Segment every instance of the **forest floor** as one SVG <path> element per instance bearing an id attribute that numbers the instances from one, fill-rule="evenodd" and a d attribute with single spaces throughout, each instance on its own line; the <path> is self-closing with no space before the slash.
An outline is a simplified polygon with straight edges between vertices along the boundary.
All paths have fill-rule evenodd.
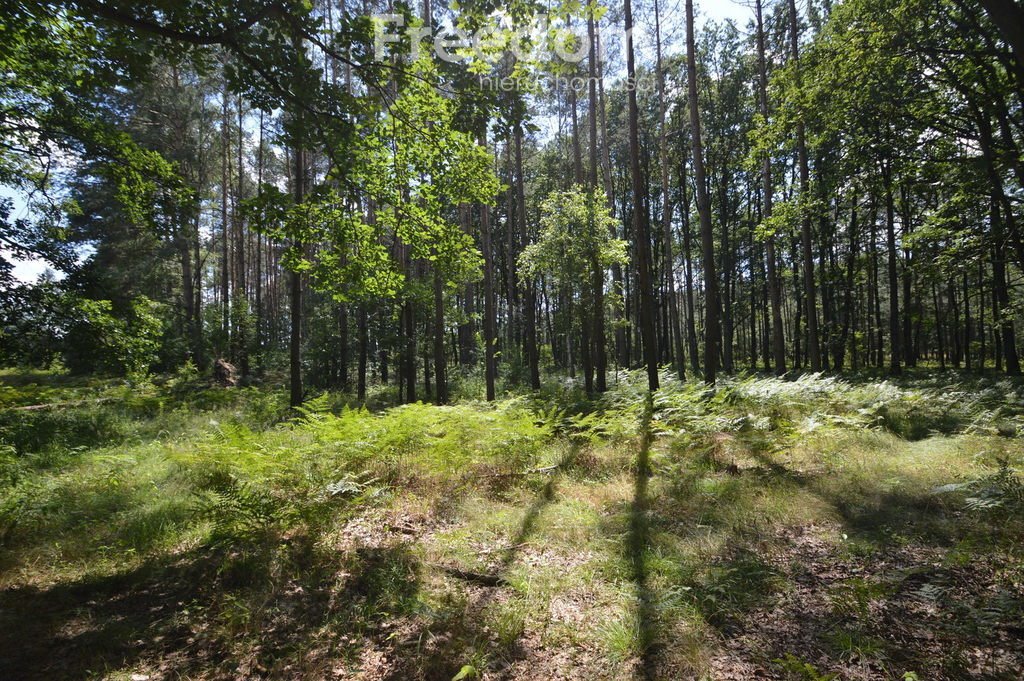
<path id="1" fill-rule="evenodd" d="M 136 386 L 38 373 L 0 373 L 0 678 L 7 679 L 739 679 L 1016 679 L 1024 663 L 1024 485 L 1016 469 L 1024 463 L 1024 385 L 1003 379 L 924 374 L 895 383 L 869 378 L 735 378 L 710 395 L 701 385 L 673 382 L 650 398 L 637 377 L 623 374 L 602 400 L 590 402 L 569 387 L 553 385 L 538 396 L 507 396 L 493 405 L 464 399 L 449 407 L 414 405 L 386 408 L 386 395 L 375 395 L 373 411 L 349 409 L 336 394 L 315 399 L 298 418 L 283 418 L 282 394 L 268 390 L 208 388 L 187 375 Z"/>

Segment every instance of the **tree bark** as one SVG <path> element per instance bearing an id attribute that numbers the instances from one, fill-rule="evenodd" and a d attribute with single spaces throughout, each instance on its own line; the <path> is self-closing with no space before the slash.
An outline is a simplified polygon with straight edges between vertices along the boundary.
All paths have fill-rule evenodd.
<path id="1" fill-rule="evenodd" d="M 701 229 L 702 265 L 704 271 L 706 307 L 705 338 L 705 363 L 704 380 L 709 385 L 715 385 L 719 357 L 720 317 L 718 290 L 718 279 L 715 271 L 714 240 L 704 166 L 700 116 L 699 112 L 692 0 L 685 0 L 687 30 L 687 71 L 692 151 L 695 179 L 697 205 Z"/>
<path id="2" fill-rule="evenodd" d="M 998 198 L 993 195 L 991 203 L 991 218 L 994 245 L 993 254 L 993 285 L 995 320 L 996 327 L 999 331 L 1006 373 L 1013 376 L 1021 376 L 1021 369 L 1016 346 L 1015 331 L 1012 317 L 1007 315 L 1010 304 L 1006 275 L 1003 219 Z"/>
<path id="3" fill-rule="evenodd" d="M 786 365 L 784 331 L 781 307 L 781 291 L 777 270 L 777 259 L 774 234 L 768 234 L 765 244 L 767 267 L 767 283 L 770 301 L 772 325 L 771 333 L 772 339 L 772 351 L 775 373 L 780 376 L 786 373 Z M 764 120 L 768 121 L 769 113 L 767 93 L 767 68 L 765 50 L 765 41 L 762 11 L 762 0 L 756 0 L 755 9 L 756 13 L 760 110 Z M 763 218 L 767 221 L 773 214 L 773 187 L 770 155 L 766 153 L 762 161 L 763 199 L 764 203 Z"/>
<path id="4" fill-rule="evenodd" d="M 526 283 L 524 301 L 524 347 L 531 388 L 536 391 L 541 388 L 539 372 L 539 352 L 537 340 L 536 306 L 537 302 L 536 283 L 532 280 Z M 523 165 L 522 144 L 523 132 L 521 123 L 517 123 L 514 133 L 515 181 L 516 216 L 520 243 L 523 247 L 528 242 Z"/>
<path id="5" fill-rule="evenodd" d="M 303 386 L 301 360 L 302 293 L 302 278 L 300 272 L 292 271 L 290 275 L 290 306 L 291 316 L 289 348 L 290 366 L 290 405 L 295 408 L 303 403 Z M 305 183 L 305 152 L 297 145 L 293 153 L 295 162 L 294 191 L 294 198 L 296 206 L 301 205 L 304 199 Z M 296 240 L 292 248 L 301 249 L 302 245 L 301 241 Z"/>
<path id="6" fill-rule="evenodd" d="M 808 332 L 808 359 L 811 371 L 818 372 L 822 369 L 820 349 L 816 299 L 816 289 L 812 248 L 811 219 L 809 211 L 809 166 L 805 135 L 805 126 L 802 112 L 799 112 L 796 124 L 796 139 L 798 156 L 800 185 L 801 243 L 803 270 L 805 313 Z M 789 0 L 790 26 L 790 49 L 795 68 L 798 88 L 802 77 L 799 59 L 799 18 L 797 13 L 795 0 Z"/>
<path id="7" fill-rule="evenodd" d="M 897 251 L 895 235 L 895 213 L 891 171 L 891 167 L 888 161 L 884 161 L 882 170 L 886 207 L 886 239 L 888 255 L 887 271 L 888 275 L 890 350 L 890 374 L 897 375 L 901 373 L 901 336 L 899 308 L 899 284 L 897 268 Z"/>
<path id="8" fill-rule="evenodd" d="M 659 389 L 658 358 L 655 330 L 653 289 L 652 291 L 649 216 L 647 210 L 647 187 L 641 174 L 635 60 L 632 32 L 634 26 L 631 0 L 624 0 L 626 41 L 628 104 L 628 128 L 633 202 L 634 250 L 636 260 L 640 326 L 644 359 L 647 371 L 649 390 Z"/>
<path id="9" fill-rule="evenodd" d="M 655 0 L 656 76 L 659 110 L 659 157 L 661 169 L 663 263 L 667 302 L 666 319 L 668 330 L 666 341 L 680 380 L 685 380 L 685 355 L 682 342 L 679 320 L 678 302 L 676 298 L 673 249 L 672 220 L 673 211 L 670 193 L 668 146 L 666 123 L 666 106 L 665 79 L 662 58 L 661 26 L 659 1 Z"/>
<path id="10" fill-rule="evenodd" d="M 448 391 L 446 369 L 446 360 L 444 352 L 444 280 L 435 261 L 433 276 L 433 299 L 434 305 L 433 338 L 434 369 L 436 386 L 435 395 L 435 404 L 444 405 L 448 400 Z"/>

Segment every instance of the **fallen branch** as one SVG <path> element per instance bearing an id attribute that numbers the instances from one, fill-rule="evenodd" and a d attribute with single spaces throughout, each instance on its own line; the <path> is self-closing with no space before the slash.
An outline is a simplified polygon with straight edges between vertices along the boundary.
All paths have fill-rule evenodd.
<path id="1" fill-rule="evenodd" d="M 32 405 L 13 407 L 7 409 L 11 411 L 35 411 L 59 408 L 77 407 L 86 405 L 103 403 L 111 401 L 116 398 L 110 397 L 104 397 L 91 400 L 82 400 L 66 402 L 58 402 Z"/>
<path id="2" fill-rule="evenodd" d="M 500 575 L 473 572 L 450 566 L 439 564 L 434 564 L 433 567 L 445 572 L 452 576 L 465 581 L 471 581 L 489 587 L 509 586 L 508 580 L 504 577 Z"/>

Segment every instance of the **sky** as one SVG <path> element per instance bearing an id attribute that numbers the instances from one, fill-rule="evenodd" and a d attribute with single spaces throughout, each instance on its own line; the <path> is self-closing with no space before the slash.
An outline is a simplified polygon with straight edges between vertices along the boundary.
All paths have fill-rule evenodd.
<path id="1" fill-rule="evenodd" d="M 695 4 L 695 11 L 709 19 L 720 21 L 731 18 L 742 28 L 748 20 L 753 18 L 753 3 L 748 4 L 726 0 L 705 0 L 701 2 L 697 0 Z"/>
<path id="2" fill-rule="evenodd" d="M 25 261 L 21 261 L 13 258 L 8 250 L 0 247 L 0 251 L 4 258 L 13 263 L 13 276 L 18 280 L 26 283 L 35 281 L 49 267 L 44 261 L 36 259 Z M 26 207 L 23 195 L 10 188 L 0 185 L 0 197 L 12 199 L 13 205 L 8 220 L 12 222 L 16 220 L 29 217 L 29 212 Z"/>

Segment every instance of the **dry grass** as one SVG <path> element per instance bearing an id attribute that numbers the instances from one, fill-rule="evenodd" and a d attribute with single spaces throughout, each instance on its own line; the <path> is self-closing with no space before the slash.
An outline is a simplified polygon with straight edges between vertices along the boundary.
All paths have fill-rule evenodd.
<path id="1" fill-rule="evenodd" d="M 315 405 L 300 422 L 258 427 L 244 404 L 215 405 L 203 414 L 190 405 L 153 438 L 153 424 L 122 424 L 122 432 L 146 433 L 107 444 L 7 455 L 1 492 L 6 544 L 0 574 L 0 677 L 9 678 L 190 678 L 515 679 L 822 678 L 1010 678 L 1024 663 L 1024 589 L 1020 481 L 1011 471 L 1024 457 L 1016 432 L 1017 393 L 971 385 L 973 412 L 962 411 L 950 433 L 948 415 L 934 413 L 920 397 L 940 388 L 805 379 L 795 383 L 747 379 L 708 397 L 698 386 L 670 386 L 645 407 L 642 391 L 626 380 L 604 401 L 579 414 L 548 398 L 438 408 L 416 405 L 374 414 Z"/>

